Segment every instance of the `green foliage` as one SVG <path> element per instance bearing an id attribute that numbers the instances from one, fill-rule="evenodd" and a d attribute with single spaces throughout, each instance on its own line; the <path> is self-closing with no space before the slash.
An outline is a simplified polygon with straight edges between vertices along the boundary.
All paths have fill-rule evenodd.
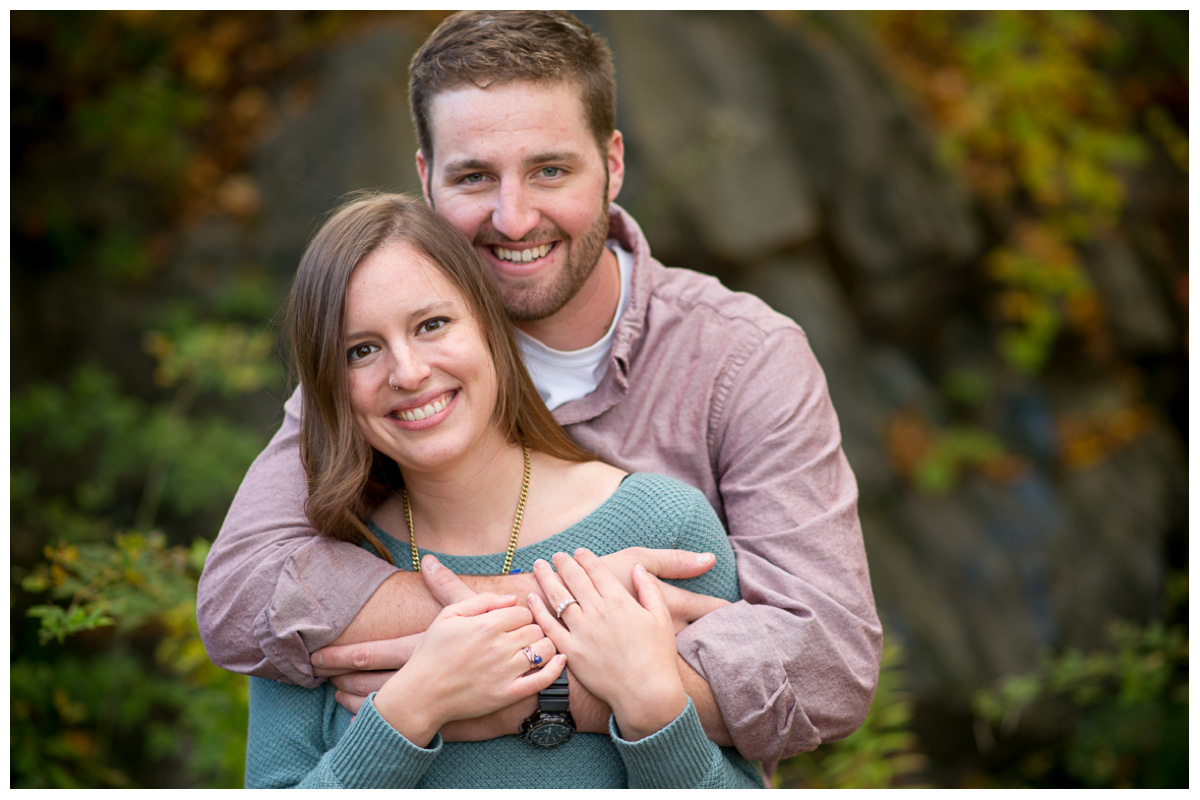
<path id="1" fill-rule="evenodd" d="M 1059 767 L 1077 785 L 1095 788 L 1158 788 L 1185 787 L 1188 781 L 1188 641 L 1186 625 L 1157 622 L 1146 625 L 1118 622 L 1111 627 L 1109 649 L 1088 653 L 1071 650 L 1046 660 L 1040 672 L 1007 678 L 974 697 L 974 712 L 1006 738 L 1017 734 L 1027 716 L 1035 717 L 1034 728 L 1049 726 L 1054 732 L 1043 747 L 1024 754 L 1013 770 L 1019 781 L 1040 786 L 1059 781 L 1048 770 Z M 1047 724 L 1046 715 L 1057 715 L 1055 721 Z"/>
<path id="2" fill-rule="evenodd" d="M 844 740 L 821 745 L 816 751 L 800 755 L 781 763 L 775 777 L 775 788 L 889 788 L 914 785 L 926 759 L 919 751 L 917 739 L 912 730 L 912 700 L 903 687 L 902 651 L 898 645 L 885 643 L 878 686 L 871 708 L 862 726 Z"/>
<path id="3" fill-rule="evenodd" d="M 1005 457 L 1006 452 L 999 438 L 994 434 L 973 426 L 956 426 L 940 432 L 933 441 L 932 445 L 917 464 L 913 477 L 914 483 L 921 491 L 932 494 L 945 494 L 957 486 L 964 472 L 972 468 L 987 467 Z"/>
<path id="4" fill-rule="evenodd" d="M 161 785 L 158 781 L 169 780 L 174 784 L 240 785 L 245 746 L 248 685 L 244 677 L 223 672 L 208 661 L 195 624 L 195 590 L 208 547 L 200 541 L 189 548 L 167 546 L 161 534 L 126 533 L 114 542 L 80 546 L 60 545 L 47 553 L 48 560 L 22 582 L 22 589 L 62 603 L 36 606 L 29 614 L 41 619 L 41 640 L 62 643 L 67 636 L 96 628 L 86 619 L 102 613 L 115 628 L 90 634 L 73 648 L 32 653 L 13 662 L 11 671 L 14 787 L 128 787 Z M 170 775 L 182 765 L 184 773 Z"/>
<path id="5" fill-rule="evenodd" d="M 97 366 L 82 366 L 65 386 L 38 383 L 12 398 L 10 421 L 14 453 L 21 455 L 13 470 L 13 525 L 46 540 L 88 541 L 111 533 L 115 525 L 103 523 L 101 515 L 113 513 L 137 499 L 142 509 L 141 526 L 150 526 L 161 506 L 178 516 L 227 504 L 245 468 L 261 448 L 261 438 L 220 417 L 196 418 L 185 416 L 180 405 L 151 404 L 120 392 L 115 377 Z M 256 382 L 267 367 L 261 361 L 223 372 L 227 386 Z M 196 364 L 196 383 L 219 374 L 203 354 L 189 362 L 177 355 L 173 364 Z M 193 384 L 177 396 L 189 402 L 198 389 Z"/>
<path id="6" fill-rule="evenodd" d="M 80 368 L 65 387 L 38 383 L 13 398 L 11 422 L 15 452 L 22 454 L 11 478 L 14 531 L 58 543 L 44 548 L 45 561 L 24 572 L 17 603 L 27 606 L 34 596 L 49 596 L 26 609 L 39 622 L 38 637 L 44 649 L 24 648 L 13 662 L 14 782 L 18 786 L 140 786 L 191 784 L 239 785 L 244 757 L 247 693 L 246 679 L 220 671 L 208 661 L 195 622 L 196 584 L 207 553 L 207 543 L 171 547 L 163 532 L 121 531 L 133 510 L 149 524 L 161 507 L 177 516 L 227 506 L 243 470 L 262 445 L 260 438 L 219 417 L 196 418 L 187 412 L 202 390 L 233 395 L 261 387 L 273 374 L 263 337 L 236 326 L 201 323 L 173 338 L 158 333 L 159 370 L 175 393 L 171 404 L 153 404 L 122 393 L 114 376 L 98 367 Z"/>

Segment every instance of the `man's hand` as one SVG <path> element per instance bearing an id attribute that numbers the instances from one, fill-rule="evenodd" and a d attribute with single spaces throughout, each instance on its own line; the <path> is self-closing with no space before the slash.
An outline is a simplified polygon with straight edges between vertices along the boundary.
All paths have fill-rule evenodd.
<path id="1" fill-rule="evenodd" d="M 683 579 L 695 577 L 709 571 L 715 563 L 715 556 L 709 552 L 699 554 L 684 550 L 633 547 L 600 557 L 600 561 L 616 576 L 631 596 L 637 597 L 632 580 L 633 568 L 639 564 L 658 579 Z M 659 584 L 672 619 L 674 630 L 677 634 L 697 619 L 714 610 L 728 604 L 725 600 L 692 592 L 667 584 Z"/>

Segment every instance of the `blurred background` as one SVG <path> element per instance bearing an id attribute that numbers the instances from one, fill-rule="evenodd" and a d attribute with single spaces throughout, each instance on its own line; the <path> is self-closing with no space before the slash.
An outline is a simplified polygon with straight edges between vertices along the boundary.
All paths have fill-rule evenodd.
<path id="1" fill-rule="evenodd" d="M 1187 786 L 1187 426 L 1188 14 L 1140 12 L 715 13 L 581 12 L 612 44 L 628 175 L 619 200 L 642 225 L 660 261 L 716 274 L 731 287 L 755 292 L 804 327 L 825 370 L 861 493 L 860 512 L 885 639 L 885 668 L 870 718 L 857 734 L 781 765 L 780 787 Z M 289 386 L 278 346 L 280 303 L 315 220 L 349 190 L 372 187 L 418 191 L 406 97 L 407 60 L 444 12 L 12 12 L 11 19 L 10 757 L 12 787 L 240 786 L 246 721 L 247 682 L 210 665 L 194 628 L 195 579 L 244 471 L 278 426 Z"/>

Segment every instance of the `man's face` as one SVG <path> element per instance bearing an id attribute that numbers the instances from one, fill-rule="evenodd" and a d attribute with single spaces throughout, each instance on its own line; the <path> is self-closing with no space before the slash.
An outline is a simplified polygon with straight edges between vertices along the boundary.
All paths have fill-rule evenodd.
<path id="1" fill-rule="evenodd" d="M 545 320 L 563 309 L 587 283 L 602 253 L 608 229 L 608 204 L 617 196 L 623 177 L 623 146 L 617 131 L 602 154 L 587 124 L 579 90 L 568 81 L 548 84 L 521 81 L 496 85 L 483 89 L 468 85 L 435 95 L 429 108 L 434 155 L 432 162 L 419 152 L 416 160 L 421 180 L 432 206 L 471 240 L 492 270 L 509 316 L 517 322 Z"/>

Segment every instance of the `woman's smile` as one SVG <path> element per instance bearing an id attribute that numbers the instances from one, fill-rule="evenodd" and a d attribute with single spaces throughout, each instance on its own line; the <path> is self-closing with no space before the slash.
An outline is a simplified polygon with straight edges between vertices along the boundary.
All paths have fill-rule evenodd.
<path id="1" fill-rule="evenodd" d="M 451 407 L 458 394 L 457 389 L 438 393 L 435 399 L 429 402 L 419 401 L 398 407 L 391 412 L 388 416 L 394 420 L 407 430 L 426 430 L 440 424 L 451 412 Z"/>

